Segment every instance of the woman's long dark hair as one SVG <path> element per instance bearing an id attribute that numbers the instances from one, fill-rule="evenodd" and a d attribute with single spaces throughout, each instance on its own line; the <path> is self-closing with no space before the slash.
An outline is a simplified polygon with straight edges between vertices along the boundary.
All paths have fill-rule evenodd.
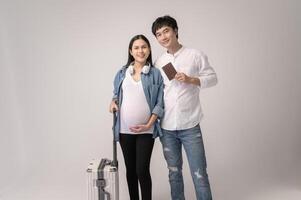
<path id="1" fill-rule="evenodd" d="M 144 40 L 147 44 L 150 50 L 150 53 L 146 61 L 148 63 L 152 66 L 152 59 L 151 48 L 149 40 L 143 35 L 141 34 L 142 35 L 137 35 L 132 38 L 129 44 L 128 53 L 128 60 L 126 66 L 128 66 L 134 61 L 134 57 L 130 54 L 130 50 L 132 49 L 133 44 L 136 40 L 140 39 Z"/>

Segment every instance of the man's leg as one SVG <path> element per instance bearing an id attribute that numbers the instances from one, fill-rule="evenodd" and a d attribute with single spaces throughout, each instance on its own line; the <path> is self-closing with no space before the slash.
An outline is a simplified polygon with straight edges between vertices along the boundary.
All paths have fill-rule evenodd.
<path id="1" fill-rule="evenodd" d="M 182 173 L 182 165 L 183 163 L 182 158 L 181 145 L 182 145 L 180 141 L 177 137 L 177 132 L 175 131 L 162 130 L 163 132 L 163 136 L 160 139 L 160 140 L 162 144 L 164 156 L 168 166 L 169 172 L 169 181 L 170 183 L 172 200 L 183 200 L 185 199 L 184 194 L 184 185 Z"/>
<path id="2" fill-rule="evenodd" d="M 198 200 L 212 200 L 212 198 L 210 186 L 207 173 L 207 167 L 204 147 L 201 130 L 199 126 L 200 125 L 198 125 L 190 129 L 179 131 L 179 137 L 181 138 L 187 157 L 189 164 L 190 170 L 193 180 L 195 188 L 197 199 Z"/>

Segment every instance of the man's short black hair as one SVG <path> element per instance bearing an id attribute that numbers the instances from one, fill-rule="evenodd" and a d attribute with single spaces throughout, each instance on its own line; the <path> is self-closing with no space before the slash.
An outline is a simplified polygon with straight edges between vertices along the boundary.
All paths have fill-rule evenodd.
<path id="1" fill-rule="evenodd" d="M 177 21 L 173 18 L 168 15 L 164 15 L 166 16 L 159 17 L 153 22 L 152 27 L 152 32 L 156 37 L 156 31 L 164 26 L 167 26 L 172 28 L 176 33 L 177 39 L 178 37 L 178 30 Z"/>

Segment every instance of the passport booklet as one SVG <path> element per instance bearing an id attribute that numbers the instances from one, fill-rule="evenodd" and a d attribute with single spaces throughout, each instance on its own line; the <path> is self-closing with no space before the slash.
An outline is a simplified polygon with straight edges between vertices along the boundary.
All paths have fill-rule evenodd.
<path id="1" fill-rule="evenodd" d="M 169 80 L 175 79 L 174 78 L 177 72 L 173 65 L 171 65 L 173 64 L 169 62 L 169 63 L 162 67 L 162 69 L 167 76 Z"/>

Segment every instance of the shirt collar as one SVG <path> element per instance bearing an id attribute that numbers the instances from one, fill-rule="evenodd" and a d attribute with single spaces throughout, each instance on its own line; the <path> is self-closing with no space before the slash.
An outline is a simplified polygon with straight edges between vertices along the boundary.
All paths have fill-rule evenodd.
<path id="1" fill-rule="evenodd" d="M 182 45 L 183 46 L 179 49 L 178 50 L 178 51 L 173 54 L 171 54 L 167 51 L 166 50 L 166 54 L 170 56 L 176 57 L 186 48 Z"/>

